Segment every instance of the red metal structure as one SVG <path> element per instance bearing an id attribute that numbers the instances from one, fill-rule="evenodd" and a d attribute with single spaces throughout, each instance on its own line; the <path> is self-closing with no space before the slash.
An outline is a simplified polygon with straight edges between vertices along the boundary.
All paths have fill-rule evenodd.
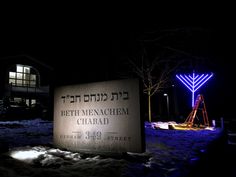
<path id="1" fill-rule="evenodd" d="M 198 120 L 197 113 L 200 110 L 202 114 L 203 122 L 204 123 L 197 126 L 205 126 L 205 127 L 209 126 L 208 114 L 207 113 L 203 95 L 199 94 L 195 102 L 195 104 L 191 112 L 187 118 L 184 123 L 184 124 L 188 125 L 186 126 L 190 128 L 194 125 L 194 121 L 196 117 Z"/>

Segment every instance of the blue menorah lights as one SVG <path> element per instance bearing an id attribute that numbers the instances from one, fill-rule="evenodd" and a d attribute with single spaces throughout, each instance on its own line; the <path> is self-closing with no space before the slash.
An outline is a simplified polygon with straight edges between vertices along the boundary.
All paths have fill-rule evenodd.
<path id="1" fill-rule="evenodd" d="M 192 93 L 192 107 L 194 107 L 194 103 L 195 99 L 194 96 L 196 91 L 208 81 L 213 75 L 213 73 L 207 74 L 197 74 L 194 72 L 193 71 L 192 75 L 188 74 L 177 74 L 176 77 L 189 89 Z"/>

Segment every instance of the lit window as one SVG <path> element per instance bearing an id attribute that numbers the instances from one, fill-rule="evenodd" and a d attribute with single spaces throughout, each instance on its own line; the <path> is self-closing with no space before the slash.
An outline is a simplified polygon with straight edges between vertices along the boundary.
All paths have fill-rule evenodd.
<path id="1" fill-rule="evenodd" d="M 27 99 L 25 101 L 27 106 L 29 106 L 29 101 L 31 100 Z"/>
<path id="2" fill-rule="evenodd" d="M 9 83 L 13 85 L 15 85 L 15 79 L 9 79 Z"/>
<path id="3" fill-rule="evenodd" d="M 36 85 L 36 81 L 30 81 L 30 85 L 31 87 L 35 87 Z"/>
<path id="4" fill-rule="evenodd" d="M 17 79 L 23 79 L 22 74 L 23 73 L 17 73 Z"/>
<path id="5" fill-rule="evenodd" d="M 24 86 L 29 86 L 29 80 L 23 80 Z"/>
<path id="6" fill-rule="evenodd" d="M 15 78 L 16 72 L 9 72 L 9 78 Z"/>
<path id="7" fill-rule="evenodd" d="M 28 66 L 20 65 L 16 65 L 16 73 L 15 71 L 14 73 L 15 69 L 9 71 L 9 83 L 15 86 L 33 87 L 36 87 L 37 81 L 37 77 L 36 73 L 37 73 L 32 67 Z"/>
<path id="8" fill-rule="evenodd" d="M 16 97 L 14 97 L 14 101 L 15 103 L 19 103 L 22 102 L 22 98 Z"/>
<path id="9" fill-rule="evenodd" d="M 30 68 L 28 67 L 24 67 L 24 73 L 28 73 L 29 75 L 30 71 Z"/>
<path id="10" fill-rule="evenodd" d="M 34 99 L 32 99 L 31 102 L 31 104 L 36 104 L 36 100 Z"/>
<path id="11" fill-rule="evenodd" d="M 22 80 L 16 80 L 16 85 L 18 86 L 22 86 Z"/>
<path id="12" fill-rule="evenodd" d="M 29 80 L 30 79 L 30 75 L 28 74 L 24 74 L 24 80 Z"/>
<path id="13" fill-rule="evenodd" d="M 21 72 L 22 74 L 23 70 L 23 66 L 19 65 L 17 65 L 17 72 Z"/>
<path id="14" fill-rule="evenodd" d="M 36 81 L 36 75 L 32 74 L 30 76 L 30 80 L 32 81 Z"/>

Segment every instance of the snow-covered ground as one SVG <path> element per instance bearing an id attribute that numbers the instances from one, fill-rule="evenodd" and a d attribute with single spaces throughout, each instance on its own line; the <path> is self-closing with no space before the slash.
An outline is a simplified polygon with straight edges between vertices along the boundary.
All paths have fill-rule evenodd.
<path id="1" fill-rule="evenodd" d="M 75 153 L 54 148 L 52 140 L 53 134 L 53 122 L 39 119 L 32 120 L 12 121 L 4 121 L 0 122 L 0 138 L 1 148 L 8 146 L 10 151 L 0 153 L 0 177 L 7 177 L 48 176 L 67 177 L 76 176 L 83 177 L 87 176 L 96 177 L 121 177 L 182 177 L 186 176 L 199 159 L 202 154 L 207 152 L 207 146 L 221 135 L 222 130 L 217 127 L 214 131 L 208 130 L 171 130 L 153 129 L 151 124 L 145 122 L 146 151 L 143 153 L 131 153 L 114 155 Z"/>

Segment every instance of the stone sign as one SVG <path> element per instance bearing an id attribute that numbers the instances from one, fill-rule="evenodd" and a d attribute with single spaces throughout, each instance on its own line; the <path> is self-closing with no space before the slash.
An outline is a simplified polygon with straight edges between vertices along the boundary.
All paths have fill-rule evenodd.
<path id="1" fill-rule="evenodd" d="M 140 115 L 140 102 L 139 79 L 126 79 L 124 80 L 117 80 L 76 85 L 71 85 L 59 87 L 55 89 L 54 100 L 54 144 L 56 147 L 63 148 L 73 151 L 102 152 L 143 152 L 143 126 Z"/>

